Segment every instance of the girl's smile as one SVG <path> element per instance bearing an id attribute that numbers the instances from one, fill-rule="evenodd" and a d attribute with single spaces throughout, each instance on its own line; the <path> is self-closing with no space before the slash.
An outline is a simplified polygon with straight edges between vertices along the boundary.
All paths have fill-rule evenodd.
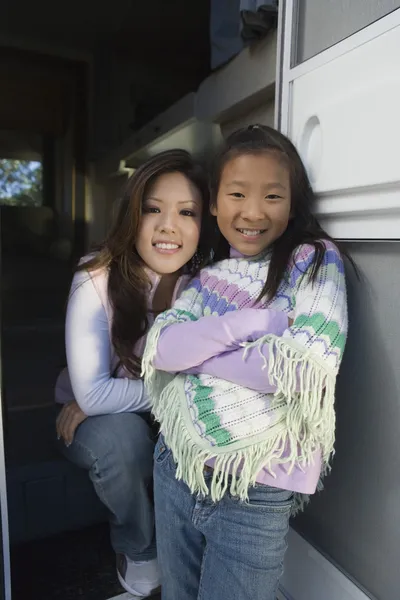
<path id="1" fill-rule="evenodd" d="M 237 231 L 242 234 L 244 238 L 248 242 L 252 243 L 253 242 L 255 243 L 259 241 L 262 235 L 266 233 L 267 229 L 255 229 L 241 228 L 237 228 Z"/>

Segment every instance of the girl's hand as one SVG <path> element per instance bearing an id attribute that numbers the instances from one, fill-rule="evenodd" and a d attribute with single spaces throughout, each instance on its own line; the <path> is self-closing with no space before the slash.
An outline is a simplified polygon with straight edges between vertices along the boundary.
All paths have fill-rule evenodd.
<path id="1" fill-rule="evenodd" d="M 242 348 L 231 350 L 207 360 L 199 366 L 186 370 L 184 374 L 201 375 L 209 375 L 262 393 L 269 394 L 275 393 L 277 389 L 276 383 L 270 381 L 267 367 L 269 359 L 269 343 L 260 343 L 259 348 L 249 348 L 246 354 Z M 286 326 L 291 327 L 293 323 L 293 319 L 286 317 Z"/>
<path id="2" fill-rule="evenodd" d="M 80 408 L 75 400 L 64 405 L 56 420 L 56 430 L 58 439 L 63 439 L 67 447 L 72 444 L 77 427 L 88 417 Z"/>

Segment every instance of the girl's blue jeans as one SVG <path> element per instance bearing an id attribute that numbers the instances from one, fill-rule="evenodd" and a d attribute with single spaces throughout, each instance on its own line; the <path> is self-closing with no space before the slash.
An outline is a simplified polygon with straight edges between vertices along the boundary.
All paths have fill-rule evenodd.
<path id="1" fill-rule="evenodd" d="M 195 497 L 183 482 L 176 479 L 176 467 L 171 453 L 160 435 L 155 452 L 154 485 L 158 558 L 161 571 L 162 600 L 275 600 L 283 565 L 290 514 L 293 500 L 292 492 L 259 484 L 249 490 L 249 502 L 244 502 L 226 493 L 222 500 L 215 504 L 209 497 Z M 205 472 L 206 479 L 210 485 L 212 474 Z"/>

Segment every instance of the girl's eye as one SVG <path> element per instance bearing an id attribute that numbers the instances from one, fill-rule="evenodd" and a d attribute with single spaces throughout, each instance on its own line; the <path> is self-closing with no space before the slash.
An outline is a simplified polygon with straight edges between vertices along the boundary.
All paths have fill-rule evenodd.
<path id="1" fill-rule="evenodd" d="M 277 200 L 282 198 L 281 196 L 274 194 L 270 194 L 265 197 L 269 200 Z"/>
<path id="2" fill-rule="evenodd" d="M 189 209 L 185 209 L 180 212 L 181 215 L 186 216 L 192 217 L 196 217 L 196 215 L 194 211 Z"/>
<path id="3" fill-rule="evenodd" d="M 160 213 L 160 209 L 158 207 L 144 206 L 143 210 L 145 214 L 154 213 L 152 214 L 159 213 Z"/>
<path id="4" fill-rule="evenodd" d="M 229 195 L 236 198 L 244 198 L 244 194 L 243 194 L 239 192 L 233 192 L 235 193 L 230 193 Z"/>

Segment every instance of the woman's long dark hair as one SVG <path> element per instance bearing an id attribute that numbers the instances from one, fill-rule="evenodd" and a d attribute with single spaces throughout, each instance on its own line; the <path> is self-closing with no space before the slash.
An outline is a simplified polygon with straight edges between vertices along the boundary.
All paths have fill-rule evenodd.
<path id="1" fill-rule="evenodd" d="M 220 150 L 212 169 L 211 184 L 211 204 L 215 206 L 223 168 L 230 160 L 244 154 L 250 154 L 271 153 L 283 159 L 289 169 L 291 193 L 291 216 L 286 231 L 273 243 L 271 259 L 267 279 L 260 295 L 260 299 L 265 297 L 269 300 L 275 296 L 282 281 L 296 249 L 303 244 L 310 244 L 314 246 L 315 253 L 310 274 L 313 282 L 323 261 L 326 249 L 324 240 L 333 242 L 339 249 L 339 244 L 323 229 L 312 212 L 315 205 L 315 195 L 313 191 L 305 168 L 295 147 L 289 139 L 278 131 L 267 126 L 257 124 L 235 131 L 228 137 Z M 220 235 L 214 260 L 220 260 L 229 256 L 229 246 L 226 240 Z M 347 256 L 351 263 L 355 266 L 352 260 L 344 250 L 340 249 L 343 255 Z"/>
<path id="2" fill-rule="evenodd" d="M 194 160 L 188 152 L 177 149 L 163 152 L 151 158 L 138 168 L 129 179 L 119 207 L 115 223 L 106 239 L 100 246 L 91 260 L 80 265 L 77 270 L 85 269 L 91 271 L 104 268 L 108 270 L 108 295 L 113 311 L 113 318 L 111 332 L 111 340 L 120 363 L 132 376 L 139 378 L 141 369 L 141 359 L 133 353 L 135 344 L 148 330 L 148 309 L 147 300 L 149 281 L 142 261 L 136 250 L 135 244 L 139 229 L 143 203 L 150 188 L 161 175 L 174 172 L 183 174 L 200 192 L 203 204 L 201 233 L 197 253 L 187 266 L 187 272 L 192 275 L 208 261 L 211 253 L 211 244 L 209 208 L 209 192 L 207 176 L 201 165 Z"/>

